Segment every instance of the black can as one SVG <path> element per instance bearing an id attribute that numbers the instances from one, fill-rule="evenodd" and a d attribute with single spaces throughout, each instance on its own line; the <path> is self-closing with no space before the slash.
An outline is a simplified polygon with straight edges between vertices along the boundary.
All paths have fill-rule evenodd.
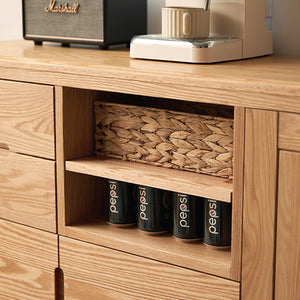
<path id="1" fill-rule="evenodd" d="M 171 193 L 163 190 L 145 186 L 138 186 L 138 228 L 142 233 L 152 235 L 166 232 L 170 231 L 171 227 L 171 201 Z"/>
<path id="2" fill-rule="evenodd" d="M 205 199 L 205 232 L 204 243 L 209 246 L 219 247 L 222 248 L 226 248 L 231 246 L 231 223 L 232 207 L 231 203 L 222 202 L 210 199 Z"/>
<path id="3" fill-rule="evenodd" d="M 173 236 L 180 241 L 187 242 L 201 240 L 204 238 L 204 204 L 203 199 L 198 197 L 180 193 L 174 193 L 173 204 Z"/>
<path id="4" fill-rule="evenodd" d="M 134 185 L 124 182 L 112 180 L 108 180 L 109 190 L 108 216 L 107 220 L 109 224 L 122 227 L 123 226 L 128 226 L 133 225 L 137 223 L 136 210 L 136 198 L 134 194 Z"/>

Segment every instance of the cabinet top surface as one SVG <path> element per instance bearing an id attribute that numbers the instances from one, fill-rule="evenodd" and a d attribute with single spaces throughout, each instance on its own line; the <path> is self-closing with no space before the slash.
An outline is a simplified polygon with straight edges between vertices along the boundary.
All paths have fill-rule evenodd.
<path id="1" fill-rule="evenodd" d="M 64 86 L 123 92 L 168 98 L 222 104 L 300 112 L 300 57 L 269 56 L 244 60 L 212 64 L 193 64 L 131 59 L 128 49 L 110 50 L 100 50 L 96 48 L 61 47 L 59 43 L 46 43 L 42 46 L 35 46 L 33 42 L 20 40 L 0 42 L 0 78 L 7 79 L 25 81 Z"/>

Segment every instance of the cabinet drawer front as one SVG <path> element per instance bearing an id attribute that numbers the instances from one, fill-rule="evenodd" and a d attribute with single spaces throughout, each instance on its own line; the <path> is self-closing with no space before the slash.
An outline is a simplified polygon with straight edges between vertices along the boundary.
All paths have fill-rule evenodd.
<path id="1" fill-rule="evenodd" d="M 280 151 L 279 162 L 278 198 L 277 236 L 276 251 L 275 295 L 275 300 L 280 300 L 284 299 L 293 300 L 299 300 L 300 292 L 300 274 L 299 270 L 300 252 L 300 238 L 299 234 L 300 230 L 300 176 L 300 153 L 285 151 Z"/>
<path id="2" fill-rule="evenodd" d="M 11 151 L 16 152 L 53 159 L 55 158 L 54 145 L 54 114 L 53 91 L 53 87 L 32 84 L 4 81 L 0 81 L 0 147 L 8 147 Z"/>
<path id="3" fill-rule="evenodd" d="M 64 273 L 65 299 L 79 300 L 94 299 L 125 300 L 155 299 L 166 300 L 187 299 L 191 300 L 208 299 L 239 299 L 239 283 L 213 276 L 140 257 L 82 242 L 63 237 L 60 237 L 60 266 Z"/>
<path id="4" fill-rule="evenodd" d="M 56 235 L 0 219 L 0 299 L 16 299 L 29 300 L 54 299 L 54 271 L 58 264 L 58 258 L 57 237 Z"/>
<path id="5" fill-rule="evenodd" d="M 286 113 L 279 113 L 279 148 L 282 149 L 289 150 L 300 151 L 300 114 Z"/>
<path id="6" fill-rule="evenodd" d="M 55 196 L 55 162 L 48 160 L 36 158 L 0 150 L 0 218 L 2 218 L 42 229 L 49 231 L 56 232 L 56 219 Z"/>

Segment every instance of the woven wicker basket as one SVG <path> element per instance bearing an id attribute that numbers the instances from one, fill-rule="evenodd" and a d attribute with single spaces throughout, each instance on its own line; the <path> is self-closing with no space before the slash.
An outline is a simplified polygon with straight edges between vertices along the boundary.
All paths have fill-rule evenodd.
<path id="1" fill-rule="evenodd" d="M 163 109 L 96 101 L 95 106 L 96 132 L 95 136 L 96 142 L 96 154 L 107 157 L 150 164 L 164 167 L 185 170 L 228 178 L 232 176 L 233 140 L 233 119 L 197 114 L 173 111 Z"/>

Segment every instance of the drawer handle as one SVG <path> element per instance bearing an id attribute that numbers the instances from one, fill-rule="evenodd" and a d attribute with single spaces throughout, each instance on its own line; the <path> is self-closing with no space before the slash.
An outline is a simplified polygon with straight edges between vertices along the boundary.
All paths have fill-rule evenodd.
<path id="1" fill-rule="evenodd" d="M 0 156 L 7 157 L 9 154 L 9 146 L 7 144 L 3 143 L 0 142 Z"/>

